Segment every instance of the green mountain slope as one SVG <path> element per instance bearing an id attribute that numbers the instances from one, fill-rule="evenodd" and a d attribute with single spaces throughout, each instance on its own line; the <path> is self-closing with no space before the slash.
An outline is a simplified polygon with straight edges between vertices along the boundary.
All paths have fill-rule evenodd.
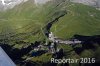
<path id="1" fill-rule="evenodd" d="M 100 11 L 95 9 L 95 8 L 80 4 L 68 3 L 70 4 L 64 5 L 66 6 L 62 8 L 66 8 L 67 12 L 67 14 L 63 17 L 61 18 L 52 26 L 51 31 L 57 36 L 61 38 L 66 38 L 64 39 L 69 38 L 70 38 L 74 35 L 78 34 L 79 35 L 91 36 L 96 35 L 100 35 L 100 26 L 99 28 L 100 24 Z"/>
<path id="2" fill-rule="evenodd" d="M 5 50 L 18 66 L 48 66 L 46 65 L 51 66 L 50 61 L 51 58 L 54 57 L 56 58 L 57 56 L 63 58 L 71 58 L 78 59 L 82 57 L 89 58 L 95 57 L 99 60 L 98 63 L 100 60 L 98 55 L 97 58 L 95 54 L 100 54 L 99 51 L 100 50 L 99 43 L 99 36 L 96 36 L 96 38 L 94 38 L 95 36 L 93 35 L 100 35 L 100 11 L 95 9 L 95 8 L 81 4 L 73 3 L 69 2 L 66 0 L 55 0 L 47 3 L 43 5 L 40 5 L 36 6 L 33 1 L 34 0 L 30 0 L 26 2 L 16 6 L 12 9 L 2 12 L 0 12 L 0 46 L 3 46 Z M 50 47 L 52 42 L 47 39 L 49 38 L 45 34 L 51 32 L 53 32 L 54 35 L 59 38 L 64 39 L 68 39 L 73 38 L 74 35 L 91 36 L 92 36 L 93 39 L 89 38 L 86 37 L 86 41 L 90 41 L 83 44 L 78 44 L 74 46 L 72 45 L 61 44 L 57 44 L 57 52 L 59 48 L 59 50 L 62 50 L 57 53 L 53 54 L 46 50 L 49 49 L 46 47 Z M 45 43 L 49 44 L 44 47 L 44 49 L 42 52 L 41 50 L 36 52 L 33 50 L 39 46 L 39 44 L 44 46 Z M 55 66 L 60 66 L 63 64 L 58 64 Z M 68 65 L 75 66 L 74 64 L 70 64 Z M 38 56 L 34 56 L 34 53 L 38 54 L 36 55 Z M 79 65 L 77 62 L 76 66 Z M 84 37 L 83 38 L 84 40 Z M 97 52 L 94 52 L 95 51 Z M 28 65 L 29 64 L 31 65 Z"/>
<path id="3" fill-rule="evenodd" d="M 28 39 L 32 39 L 30 40 L 35 41 L 34 39 L 38 39 L 38 42 L 40 37 L 41 39 L 41 36 L 43 40 L 43 32 L 41 29 L 42 28 L 52 19 L 52 16 L 55 17 L 53 14 L 57 11 L 61 9 L 61 5 L 60 7 L 55 7 L 59 4 L 58 3 L 54 4 L 55 3 L 48 3 L 48 6 L 47 3 L 45 7 L 45 5 L 41 5 L 37 6 L 35 5 L 33 0 L 31 0 L 29 1 L 16 6 L 15 8 L 2 12 L 0 12 L 0 25 L 1 25 L 0 27 L 1 39 L 9 39 L 10 37 L 11 41 L 13 39 L 17 40 L 14 38 L 18 37 L 19 40 L 21 38 L 23 40 L 22 38 L 26 38 L 28 35 Z M 33 38 L 29 38 L 29 36 L 31 37 Z"/>

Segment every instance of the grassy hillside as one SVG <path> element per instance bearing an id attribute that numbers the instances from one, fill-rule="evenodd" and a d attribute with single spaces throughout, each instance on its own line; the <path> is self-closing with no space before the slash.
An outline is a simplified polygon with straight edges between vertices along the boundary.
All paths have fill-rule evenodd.
<path id="1" fill-rule="evenodd" d="M 34 0 L 30 0 L 26 2 L 16 6 L 12 9 L 2 12 L 0 12 L 0 45 L 1 47 L 2 45 L 1 43 L 6 42 L 6 44 L 4 43 L 3 47 L 11 58 L 14 59 L 15 63 L 19 65 L 17 66 L 31 66 L 26 64 L 32 64 L 32 66 L 35 66 L 34 64 L 35 62 L 37 66 L 51 66 L 50 62 L 50 58 L 55 57 L 55 59 L 58 55 L 58 58 L 61 54 L 61 58 L 75 58 L 73 59 L 84 57 L 91 57 L 89 58 L 96 57 L 96 59 L 98 59 L 98 63 L 100 61 L 98 58 L 100 58 L 99 56 L 95 56 L 99 54 L 100 56 L 99 49 L 100 51 L 99 42 L 99 36 L 94 36 L 95 35 L 100 35 L 100 11 L 92 7 L 80 4 L 75 3 L 65 2 L 65 0 L 55 0 L 52 2 L 48 2 L 47 4 L 41 5 L 36 6 L 33 1 Z M 57 54 L 53 54 L 49 52 L 37 51 L 37 56 L 34 56 L 34 52 L 35 44 L 37 47 L 39 43 L 40 44 L 42 45 L 46 43 L 46 39 L 48 39 L 45 35 L 45 30 L 49 32 L 49 31 L 54 33 L 58 38 L 67 39 L 71 38 L 75 35 L 82 35 L 82 38 L 85 39 L 84 36 L 88 36 L 86 38 L 86 40 L 84 44 L 79 44 L 74 46 L 72 45 L 59 44 L 58 43 L 57 48 L 61 50 Z M 58 64 L 55 66 L 60 66 L 63 64 Z M 48 45 L 52 43 L 48 41 Z M 76 66 L 73 64 L 71 64 L 71 66 Z M 89 36 L 93 36 L 92 38 L 88 37 Z M 12 45 L 7 45 L 9 44 L 14 44 Z M 41 55 L 38 56 L 38 53 L 39 54 Z M 75 64 L 78 65 L 80 64 Z M 47 49 L 46 47 L 45 49 Z M 50 28 L 47 28 L 48 27 Z"/>
<path id="2" fill-rule="evenodd" d="M 23 3 L 19 5 L 18 5 L 12 9 L 2 12 L 0 12 L 0 26 L 1 24 L 0 29 L 0 33 L 1 37 L 0 38 L 2 39 L 6 39 L 8 38 L 17 40 L 15 39 L 22 39 L 27 37 L 27 40 L 32 42 L 33 40 L 33 42 L 37 40 L 34 39 L 38 39 L 38 41 L 42 38 L 43 40 L 44 34 L 43 36 L 43 31 L 40 29 L 42 28 L 52 19 L 52 15 L 53 17 L 57 17 L 53 15 L 55 12 L 61 9 L 61 5 L 60 7 L 55 7 L 59 4 L 58 3 L 54 4 L 55 3 L 48 3 L 48 6 L 47 3 L 45 7 L 45 5 L 40 6 L 42 5 L 35 6 L 37 5 L 35 5 L 33 0 L 30 0 L 30 1 Z"/>
<path id="3" fill-rule="evenodd" d="M 64 39 L 70 38 L 74 35 L 78 34 L 79 35 L 91 36 L 94 35 L 100 35 L 100 26 L 99 28 L 100 24 L 100 11 L 95 9 L 95 8 L 80 4 L 68 3 L 70 4 L 64 5 L 66 6 L 62 8 L 66 8 L 67 12 L 67 14 L 63 17 L 61 18 L 52 26 L 51 31 L 57 36 L 61 38 L 66 38 Z"/>

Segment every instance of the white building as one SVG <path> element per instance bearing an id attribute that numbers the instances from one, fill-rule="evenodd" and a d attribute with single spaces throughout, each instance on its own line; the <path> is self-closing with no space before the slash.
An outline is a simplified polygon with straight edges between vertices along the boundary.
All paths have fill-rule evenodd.
<path id="1" fill-rule="evenodd" d="M 49 40 L 53 41 L 54 43 L 55 39 L 55 38 L 52 32 L 49 34 Z"/>

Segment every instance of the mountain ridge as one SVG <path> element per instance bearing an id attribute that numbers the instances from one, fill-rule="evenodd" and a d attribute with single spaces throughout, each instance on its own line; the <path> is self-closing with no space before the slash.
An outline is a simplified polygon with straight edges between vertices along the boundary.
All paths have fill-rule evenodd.
<path id="1" fill-rule="evenodd" d="M 3 11 L 5 10 L 14 8 L 14 6 L 21 4 L 21 3 L 29 1 L 30 0 L 9 0 L 11 1 L 7 0 L 1 0 L 0 3 L 0 11 L 4 10 Z M 68 1 L 76 3 L 80 3 L 91 6 L 98 8 L 100 8 L 100 0 L 66 0 Z M 44 4 L 49 1 L 54 1 L 52 0 L 31 0 L 34 1 L 35 4 L 38 5 L 40 4 Z"/>
<path id="2" fill-rule="evenodd" d="M 99 57 L 100 53 L 99 51 L 100 49 L 99 45 L 100 45 L 100 22 L 100 10 L 98 10 L 94 7 L 93 7 L 79 3 L 70 2 L 67 0 L 55 0 L 48 2 L 42 4 L 44 5 L 39 4 L 37 7 L 33 0 L 30 0 L 28 1 L 18 5 L 13 8 L 3 12 L 0 12 L 0 45 L 7 53 L 13 60 L 16 64 L 18 66 L 52 66 L 50 60 L 52 58 L 71 58 L 75 59 L 75 58 L 79 59 L 82 57 L 88 58 Z M 67 46 L 64 42 L 60 44 L 59 42 L 60 41 L 72 41 L 74 42 L 81 39 L 82 43 L 78 44 L 68 45 Z M 51 32 L 54 36 L 53 37 L 59 41 L 55 42 L 56 41 L 50 41 L 50 34 Z M 68 63 L 68 65 L 74 66 L 76 65 L 72 64 Z M 78 62 L 76 66 L 80 66 L 80 62 L 79 64 Z M 56 66 L 62 66 L 62 63 L 61 65 L 57 64 Z M 53 52 L 53 53 L 51 52 L 52 50 Z"/>
<path id="3" fill-rule="evenodd" d="M 71 2 L 80 3 L 87 5 L 90 5 L 91 6 L 100 8 L 100 0 L 70 0 Z"/>

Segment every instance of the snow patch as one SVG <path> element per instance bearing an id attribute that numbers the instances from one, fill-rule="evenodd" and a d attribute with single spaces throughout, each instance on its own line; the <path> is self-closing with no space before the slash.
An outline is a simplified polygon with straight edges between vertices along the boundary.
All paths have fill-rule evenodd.
<path id="1" fill-rule="evenodd" d="M 29 0 L 0 0 L 0 10 L 5 10 L 13 8 L 14 6 L 20 4 L 20 3 L 28 1 Z"/>
<path id="2" fill-rule="evenodd" d="M 43 4 L 47 3 L 48 1 L 52 1 L 50 0 L 34 0 L 36 5 Z"/>

